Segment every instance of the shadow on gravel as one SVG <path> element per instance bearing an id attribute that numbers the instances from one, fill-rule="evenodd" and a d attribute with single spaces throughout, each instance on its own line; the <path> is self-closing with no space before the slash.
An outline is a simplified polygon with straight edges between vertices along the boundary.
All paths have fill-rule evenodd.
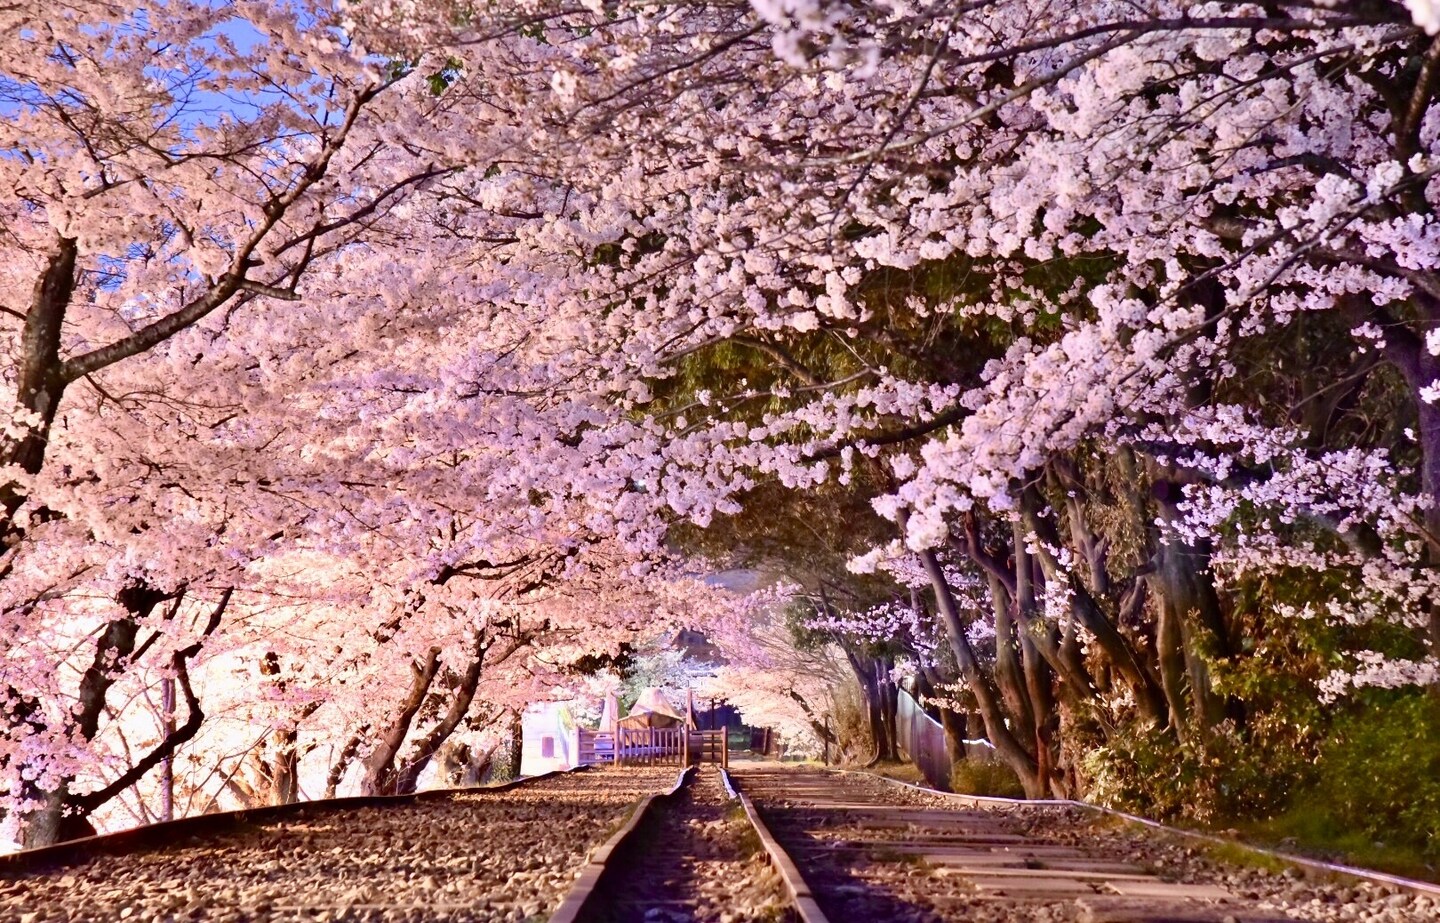
<path id="1" fill-rule="evenodd" d="M 879 882 L 873 882 L 857 875 L 854 865 L 858 853 L 848 850 L 833 854 L 826 840 L 819 839 L 806 827 L 822 816 L 803 809 L 785 808 L 761 809 L 762 818 L 774 836 L 800 869 L 827 918 L 834 923 L 858 923 L 862 921 L 903 921 L 936 919 L 935 912 L 927 903 L 915 903 L 894 893 Z M 881 867 L 904 860 L 900 855 L 882 855 L 866 852 L 865 861 Z"/>
<path id="2" fill-rule="evenodd" d="M 736 823 L 730 805 L 699 797 L 695 786 L 710 784 L 718 798 L 718 785 L 707 779 L 695 782 L 670 803 L 654 805 L 629 838 L 612 855 L 582 918 L 587 923 L 790 923 L 796 919 L 792 908 L 781 906 L 772 888 L 761 887 L 751 874 L 753 852 L 741 835 L 750 828 Z"/>

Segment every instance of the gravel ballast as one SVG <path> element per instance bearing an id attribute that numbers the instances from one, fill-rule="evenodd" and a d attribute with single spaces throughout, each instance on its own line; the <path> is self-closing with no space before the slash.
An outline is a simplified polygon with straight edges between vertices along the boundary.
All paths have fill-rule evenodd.
<path id="1" fill-rule="evenodd" d="M 738 802 L 726 798 L 717 766 L 697 766 L 695 778 L 671 799 L 653 803 L 645 819 L 610 862 L 611 868 L 586 917 L 598 923 L 770 923 L 790 919 L 785 908 L 789 899 Z"/>
<path id="2" fill-rule="evenodd" d="M 1367 923 L 1433 923 L 1440 918 L 1440 904 L 1430 897 L 1403 892 L 1391 886 L 1322 879 L 1294 869 L 1278 870 L 1225 863 L 1198 846 L 1077 807 L 1014 805 L 969 802 L 899 786 L 868 776 L 761 767 L 736 773 L 742 788 L 755 800 L 775 835 L 799 866 L 832 922 L 878 919 L 917 923 L 946 920 L 1117 923 L 1152 920 L 1240 923 L 1285 920 Z"/>
<path id="3" fill-rule="evenodd" d="M 639 797 L 674 784 L 674 768 L 626 768 L 548 777 L 501 792 L 474 791 L 417 803 L 343 809 L 309 807 L 279 820 L 213 836 L 193 836 L 164 848 L 91 858 L 57 869 L 0 871 L 0 921 L 7 923 L 60 923 L 64 921 L 199 920 L 227 923 L 278 920 L 417 921 L 515 921 L 544 919 L 562 899 L 590 850 L 616 830 Z"/>

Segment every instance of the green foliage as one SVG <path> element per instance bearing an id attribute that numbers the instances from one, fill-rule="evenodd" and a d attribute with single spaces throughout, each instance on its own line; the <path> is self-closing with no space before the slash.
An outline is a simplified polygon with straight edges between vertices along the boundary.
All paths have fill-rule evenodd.
<path id="1" fill-rule="evenodd" d="M 1335 721 L 1319 752 L 1317 783 L 1292 806 L 1291 814 L 1305 814 L 1315 838 L 1362 835 L 1370 842 L 1417 851 L 1428 863 L 1440 863 L 1440 696 L 1423 692 L 1369 694 Z"/>
<path id="2" fill-rule="evenodd" d="M 952 765 L 950 782 L 952 791 L 963 794 L 995 797 L 1024 798 L 1024 790 L 1016 774 L 999 760 L 964 759 Z"/>
<path id="3" fill-rule="evenodd" d="M 1162 820 L 1212 825 L 1238 818 L 1269 817 L 1283 808 L 1296 788 L 1308 780 L 1314 761 L 1298 738 L 1282 732 L 1269 737 L 1242 732 L 1233 721 L 1225 721 L 1202 737 L 1196 733 L 1180 743 L 1172 731 L 1133 723 L 1117 729 L 1106 744 L 1087 753 L 1082 765 L 1091 782 L 1089 797 L 1097 803 Z"/>
<path id="4" fill-rule="evenodd" d="M 429 90 L 433 96 L 440 96 L 453 84 L 459 79 L 463 70 L 463 63 L 452 56 L 446 60 L 445 64 L 438 70 L 428 75 L 426 79 Z"/>
<path id="5" fill-rule="evenodd" d="M 1278 603 L 1299 605 L 1323 589 L 1300 576 L 1295 579 L 1243 583 L 1232 596 L 1230 618 L 1232 657 L 1208 660 L 1214 691 L 1226 699 L 1229 719 L 1209 730 L 1187 725 L 1182 734 L 1133 721 L 1096 736 L 1083 761 L 1083 773 L 1092 781 L 1087 797 L 1102 804 L 1161 819 L 1206 825 L 1271 817 L 1285 809 L 1294 793 L 1313 781 L 1316 752 L 1329 722 L 1317 699 L 1316 684 L 1337 664 L 1338 631 L 1323 620 L 1276 619 L 1272 614 Z"/>
<path id="6" fill-rule="evenodd" d="M 1204 739 L 1178 743 L 1172 732 L 1150 728 L 1123 727 L 1085 757 L 1084 768 L 1091 781 L 1089 797 L 1099 803 L 1159 819 L 1203 826 L 1240 825 L 1250 835 L 1358 863 L 1410 872 L 1433 872 L 1440 863 L 1440 697 L 1423 691 L 1381 692 L 1364 694 L 1334 715 L 1323 715 L 1312 697 L 1294 695 L 1285 709 L 1272 702 L 1268 710 L 1253 712 L 1243 732 L 1227 721 Z"/>

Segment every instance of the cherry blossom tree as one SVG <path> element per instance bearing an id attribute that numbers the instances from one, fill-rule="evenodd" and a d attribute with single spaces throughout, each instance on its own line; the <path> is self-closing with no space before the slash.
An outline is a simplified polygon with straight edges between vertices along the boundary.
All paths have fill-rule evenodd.
<path id="1" fill-rule="evenodd" d="M 639 492 L 701 525 L 737 511 L 747 492 L 770 480 L 798 492 L 875 467 L 892 480 L 875 498 L 929 574 L 935 610 L 997 747 L 1035 794 L 1081 784 L 1058 747 L 1060 721 L 1115 707 L 1186 740 L 1236 716 L 1236 704 L 1214 688 L 1213 665 L 1239 656 L 1234 587 L 1265 569 L 1387 575 L 1324 600 L 1337 620 L 1381 619 L 1436 636 L 1429 572 L 1435 516 L 1427 304 L 1433 85 L 1426 5 L 1064 4 L 1060 11 L 997 1 L 975 5 L 681 4 L 660 13 L 623 2 L 592 12 L 529 4 L 516 17 L 429 18 L 380 9 L 362 24 L 384 40 L 442 44 L 477 87 L 498 85 L 486 50 L 504 43 L 515 62 L 503 75 L 535 126 L 513 170 L 500 169 L 491 186 L 535 204 L 506 206 L 525 226 L 506 225 L 505 266 L 569 261 L 558 285 L 507 292 L 508 312 L 566 319 L 550 327 L 605 371 L 600 387 L 631 413 L 586 430 L 585 442 L 625 456 Z M 989 585 L 1002 650 L 1012 652 L 1036 713 L 1034 740 L 1007 731 L 1007 707 L 975 651 L 937 549 L 963 554 Z M 1434 661 L 1363 653 L 1362 681 L 1429 681 Z M 1383 405 L 1414 421 L 1412 435 L 1378 439 L 1364 421 Z M 1337 378 L 1280 372 L 1324 353 L 1350 364 Z M 1285 407 L 1257 382 L 1284 384 Z"/>
<path id="2" fill-rule="evenodd" d="M 803 671 L 838 651 L 872 694 L 881 741 L 892 655 L 937 689 L 958 681 L 996 750 L 1031 795 L 1084 793 L 1083 753 L 1138 728 L 1202 751 L 1248 733 L 1250 707 L 1231 679 L 1262 634 L 1322 621 L 1342 642 L 1308 684 L 1318 702 L 1364 686 L 1435 685 L 1440 664 L 1440 389 L 1435 187 L 1437 18 L 1431 3 L 1034 2 L 527 2 L 463 10 L 449 3 L 91 5 L 43 18 L 24 4 L 0 14 L 14 66 L 1 81 L 7 298 L 12 357 L 0 576 L 7 734 L 0 749 L 12 820 L 39 844 L 121 781 L 132 803 L 179 754 L 200 758 L 184 782 L 199 802 L 286 800 L 325 790 L 409 791 L 452 742 L 485 740 L 530 697 L 570 695 L 575 664 L 616 654 L 657 610 L 681 621 L 700 597 L 678 556 L 785 571 L 819 602 L 816 623 L 838 646 L 797 650 L 757 611 L 733 625 L 728 685 L 765 691 L 749 709 L 812 731 L 825 693 Z"/>

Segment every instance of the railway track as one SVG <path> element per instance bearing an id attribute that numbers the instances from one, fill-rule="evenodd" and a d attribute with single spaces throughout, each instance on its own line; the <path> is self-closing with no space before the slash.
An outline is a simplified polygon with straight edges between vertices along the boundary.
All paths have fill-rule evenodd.
<path id="1" fill-rule="evenodd" d="M 1134 829 L 1076 807 L 969 803 L 897 786 L 867 775 L 737 766 L 733 775 L 802 877 L 805 894 L 813 895 L 820 911 L 809 923 L 881 920 L 914 923 L 1009 921 L 1104 923 L 1256 923 L 1285 920 L 1433 923 L 1440 918 L 1440 903 L 1388 887 L 1311 879 L 1295 871 L 1228 865 L 1192 847 Z"/>
<path id="2" fill-rule="evenodd" d="M 185 920 L 236 923 L 256 921 L 448 921 L 454 923 L 543 920 L 558 905 L 590 851 L 623 822 L 641 797 L 670 786 L 676 770 L 629 768 L 550 776 L 501 791 L 473 790 L 373 806 L 298 805 L 253 823 L 227 818 L 180 827 L 171 842 L 147 842 L 119 834 L 41 856 L 14 856 L 0 864 L 0 923 L 54 923 Z"/>
<path id="3" fill-rule="evenodd" d="M 738 800 L 727 793 L 721 768 L 711 764 L 694 767 L 672 795 L 653 800 L 637 823 L 607 857 L 591 891 L 576 902 L 573 912 L 552 917 L 552 921 L 571 920 L 589 923 L 775 923 L 795 919 L 783 886 Z"/>
<path id="4" fill-rule="evenodd" d="M 0 923 L 75 923 L 79 921 L 431 921 L 523 923 L 700 923 L 1013 921 L 1041 923 L 1258 923 L 1291 919 L 1343 923 L 1431 923 L 1440 918 L 1440 901 L 1382 886 L 1313 880 L 1295 872 L 1225 865 L 1197 850 L 1070 806 L 969 803 L 862 775 L 760 766 L 736 767 L 741 796 L 730 798 L 724 773 L 708 764 L 679 775 L 677 768 L 612 769 L 534 779 L 504 791 L 468 790 L 386 801 L 325 802 L 186 822 L 142 834 L 104 837 L 47 853 L 0 858 Z"/>

